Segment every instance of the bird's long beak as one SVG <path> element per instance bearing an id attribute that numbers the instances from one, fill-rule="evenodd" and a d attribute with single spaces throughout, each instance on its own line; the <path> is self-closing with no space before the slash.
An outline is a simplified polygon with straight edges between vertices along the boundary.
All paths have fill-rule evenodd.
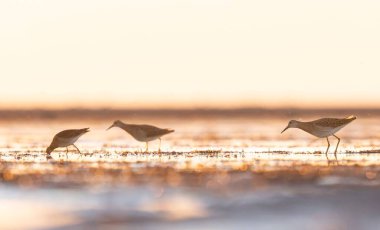
<path id="1" fill-rule="evenodd" d="M 106 131 L 114 127 L 114 125 L 111 125 L 110 127 L 106 129 Z"/>
<path id="2" fill-rule="evenodd" d="M 281 133 L 281 134 L 286 131 L 289 127 L 288 125 Z"/>

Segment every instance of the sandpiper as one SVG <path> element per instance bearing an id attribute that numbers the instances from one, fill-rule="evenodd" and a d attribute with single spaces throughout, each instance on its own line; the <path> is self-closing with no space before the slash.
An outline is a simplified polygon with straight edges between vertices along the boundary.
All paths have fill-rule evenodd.
<path id="1" fill-rule="evenodd" d="M 297 128 L 301 129 L 310 134 L 320 138 L 327 138 L 328 146 L 326 152 L 326 157 L 330 147 L 330 143 L 328 137 L 333 136 L 339 140 L 336 146 L 334 154 L 336 159 L 337 159 L 336 153 L 341 139 L 334 134 L 351 122 L 357 118 L 351 115 L 351 116 L 342 119 L 336 118 L 324 118 L 312 121 L 307 122 L 303 122 L 294 120 L 291 120 L 288 125 L 281 133 L 285 132 L 289 128 Z"/>
<path id="2" fill-rule="evenodd" d="M 74 143 L 84 134 L 88 132 L 89 132 L 89 128 L 85 128 L 83 129 L 74 129 L 66 130 L 62 131 L 55 135 L 50 145 L 46 150 L 46 152 L 50 157 L 50 153 L 55 149 L 61 147 L 66 147 L 66 158 L 67 156 L 68 150 L 68 146 L 74 146 L 78 151 L 81 155 L 80 151 Z"/>
<path id="3" fill-rule="evenodd" d="M 140 142 L 145 142 L 146 144 L 146 153 L 148 150 L 148 142 L 158 139 L 160 140 L 159 149 L 159 153 L 160 151 L 161 141 L 161 137 L 164 135 L 174 132 L 174 130 L 170 129 L 164 129 L 156 127 L 151 125 L 141 124 L 126 124 L 119 120 L 117 120 L 106 130 L 108 130 L 114 127 L 118 127 L 122 129 L 128 133 L 136 140 Z"/>

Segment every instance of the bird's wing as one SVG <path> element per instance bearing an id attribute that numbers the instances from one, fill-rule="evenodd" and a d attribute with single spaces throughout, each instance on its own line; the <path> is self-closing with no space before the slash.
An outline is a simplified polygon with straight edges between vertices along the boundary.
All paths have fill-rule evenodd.
<path id="1" fill-rule="evenodd" d="M 341 119 L 335 118 L 324 118 L 311 122 L 316 126 L 322 128 L 335 128 L 346 125 L 347 124 L 356 119 L 356 117 L 352 116 L 349 117 Z"/>
<path id="2" fill-rule="evenodd" d="M 74 129 L 66 130 L 62 131 L 55 135 L 54 139 L 59 138 L 73 138 L 84 134 L 85 133 L 89 132 L 89 128 L 86 128 L 82 129 Z"/>
<path id="3" fill-rule="evenodd" d="M 151 125 L 139 125 L 140 128 L 145 132 L 147 137 L 151 137 L 160 136 L 170 133 L 175 131 L 174 130 L 166 129 L 159 128 Z"/>

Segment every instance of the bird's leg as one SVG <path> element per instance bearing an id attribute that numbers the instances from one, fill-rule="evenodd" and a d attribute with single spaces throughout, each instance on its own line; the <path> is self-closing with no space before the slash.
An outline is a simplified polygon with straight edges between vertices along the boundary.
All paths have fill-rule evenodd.
<path id="1" fill-rule="evenodd" d="M 80 154 L 81 156 L 82 154 L 75 144 L 72 144 L 77 150 Z"/>
<path id="2" fill-rule="evenodd" d="M 328 158 L 328 154 L 327 156 L 328 152 L 328 151 L 330 147 L 330 143 L 328 137 L 326 137 L 328 145 L 328 146 L 325 153 L 327 160 Z"/>
<path id="3" fill-rule="evenodd" d="M 336 159 L 337 161 L 337 150 L 340 142 L 340 138 L 335 135 L 332 135 L 339 140 L 338 141 L 334 154 Z"/>
<path id="4" fill-rule="evenodd" d="M 159 138 L 159 147 L 158 151 L 160 154 L 161 150 L 160 151 L 161 144 L 161 138 Z"/>
<path id="5" fill-rule="evenodd" d="M 66 149 L 66 159 L 68 159 L 68 151 L 69 151 L 67 146 Z"/>
<path id="6" fill-rule="evenodd" d="M 145 152 L 148 152 L 148 142 L 146 142 L 146 147 Z"/>

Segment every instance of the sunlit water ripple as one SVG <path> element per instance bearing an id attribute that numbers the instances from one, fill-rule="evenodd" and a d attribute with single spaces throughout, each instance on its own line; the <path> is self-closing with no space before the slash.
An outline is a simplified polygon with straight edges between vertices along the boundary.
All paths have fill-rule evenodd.
<path id="1" fill-rule="evenodd" d="M 198 119 L 187 121 L 162 119 L 134 120 L 129 122 L 154 124 L 163 127 L 174 128 L 176 132 L 163 138 L 161 154 L 157 152 L 158 143 L 151 143 L 149 152 L 143 152 L 144 144 L 137 142 L 120 129 L 105 130 L 111 121 L 59 122 L 55 121 L 11 122 L 1 123 L 0 134 L 0 199 L 3 205 L 0 211 L 9 215 L 0 215 L 0 229 L 51 228 L 115 227 L 127 226 L 138 229 L 154 229 L 158 227 L 169 229 L 202 227 L 220 229 L 230 229 L 237 226 L 248 229 L 254 222 L 257 228 L 278 227 L 291 229 L 309 226 L 313 229 L 341 229 L 355 226 L 365 230 L 380 224 L 373 213 L 380 211 L 380 207 L 372 202 L 380 195 L 378 188 L 380 184 L 380 127 L 374 119 L 357 120 L 338 133 L 342 139 L 336 161 L 333 154 L 334 140 L 327 159 L 324 153 L 326 146 L 325 140 L 320 140 L 298 130 L 290 130 L 281 136 L 280 132 L 288 122 L 281 119 Z M 55 133 L 67 128 L 81 128 L 89 126 L 92 131 L 81 138 L 77 143 L 84 155 L 77 154 L 73 148 L 66 157 L 64 149 L 54 152 L 52 160 L 47 160 L 44 152 Z M 40 219 L 27 225 L 16 221 L 17 218 Z M 354 221 L 349 218 L 353 215 L 361 216 L 364 221 Z M 361 213 L 347 207 L 361 207 Z M 11 214 L 20 209 L 25 211 L 16 215 Z M 353 199 L 362 197 L 361 203 Z M 319 220 L 314 219 L 309 216 L 317 216 Z M 294 217 L 300 222 L 293 222 Z"/>

